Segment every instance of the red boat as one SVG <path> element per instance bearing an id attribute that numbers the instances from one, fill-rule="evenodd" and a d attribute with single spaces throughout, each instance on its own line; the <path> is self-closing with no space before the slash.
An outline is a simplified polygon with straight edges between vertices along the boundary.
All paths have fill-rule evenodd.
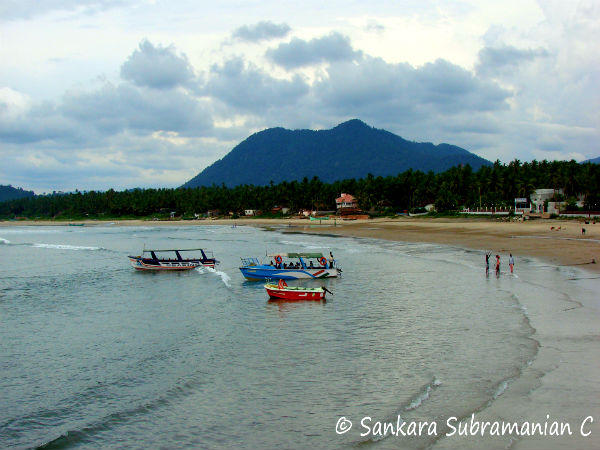
<path id="1" fill-rule="evenodd" d="M 321 300 L 325 299 L 325 293 L 330 291 L 323 287 L 307 288 L 309 287 L 292 287 L 288 286 L 285 280 L 279 280 L 278 284 L 266 284 L 264 286 L 268 294 L 271 299 L 298 300 Z"/>

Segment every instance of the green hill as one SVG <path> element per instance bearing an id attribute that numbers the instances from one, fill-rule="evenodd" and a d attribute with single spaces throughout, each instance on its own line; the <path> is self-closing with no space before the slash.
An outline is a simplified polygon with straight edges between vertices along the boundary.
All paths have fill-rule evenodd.
<path id="1" fill-rule="evenodd" d="M 21 198 L 26 197 L 32 197 L 35 195 L 33 191 L 27 191 L 20 188 L 15 188 L 10 185 L 0 185 L 0 202 Z"/>
<path id="2" fill-rule="evenodd" d="M 325 182 L 364 177 L 370 173 L 376 176 L 395 175 L 409 169 L 440 172 L 461 164 L 469 164 L 475 171 L 484 165 L 492 165 L 488 161 L 459 147 L 447 144 L 420 143 L 408 141 L 387 131 L 371 127 L 359 120 L 353 119 L 328 130 L 289 130 L 282 128 L 272 128 L 254 134 L 239 144 L 223 158 L 217 161 L 186 183 L 183 187 L 193 187 L 225 184 L 230 187 L 244 184 L 265 185 L 274 182 L 300 180 L 317 176 Z"/>

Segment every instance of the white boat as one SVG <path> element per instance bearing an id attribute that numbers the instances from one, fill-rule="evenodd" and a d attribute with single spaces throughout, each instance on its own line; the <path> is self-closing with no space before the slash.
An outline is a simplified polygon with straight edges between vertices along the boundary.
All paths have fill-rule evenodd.
<path id="1" fill-rule="evenodd" d="M 144 249 L 141 256 L 128 256 L 133 269 L 145 271 L 176 271 L 191 270 L 201 266 L 213 268 L 219 262 L 213 257 L 208 257 L 203 249 L 178 249 L 156 250 L 148 250 Z M 196 255 L 190 255 L 182 256 L 182 252 L 196 252 Z M 170 256 L 164 257 L 165 253 Z"/>

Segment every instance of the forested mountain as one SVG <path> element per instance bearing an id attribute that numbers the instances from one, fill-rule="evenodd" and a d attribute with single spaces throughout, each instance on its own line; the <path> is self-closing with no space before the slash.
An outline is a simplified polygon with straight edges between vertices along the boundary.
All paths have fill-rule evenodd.
<path id="1" fill-rule="evenodd" d="M 582 162 L 582 164 L 587 163 L 589 163 L 600 164 L 600 157 L 595 158 L 591 159 Z"/>
<path id="2" fill-rule="evenodd" d="M 21 198 L 26 197 L 32 197 L 35 195 L 33 191 L 27 191 L 20 188 L 16 188 L 10 185 L 0 185 L 0 202 Z"/>
<path id="3" fill-rule="evenodd" d="M 475 171 L 484 165 L 492 165 L 488 161 L 459 147 L 447 144 L 420 143 L 408 141 L 387 131 L 373 128 L 355 118 L 328 130 L 289 130 L 282 128 L 272 128 L 254 134 L 239 144 L 227 155 L 207 168 L 182 187 L 198 187 L 224 184 L 229 187 L 247 184 L 266 185 L 272 182 L 292 181 L 317 176 L 326 183 L 346 179 L 360 179 L 370 173 L 376 176 L 394 176 L 409 169 L 440 172 L 461 164 L 469 164 Z"/>

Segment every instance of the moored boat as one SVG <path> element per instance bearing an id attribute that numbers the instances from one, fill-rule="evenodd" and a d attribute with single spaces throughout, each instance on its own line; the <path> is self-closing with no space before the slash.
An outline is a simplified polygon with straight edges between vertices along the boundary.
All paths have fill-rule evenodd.
<path id="1" fill-rule="evenodd" d="M 294 300 L 325 300 L 325 293 L 330 291 L 323 287 L 314 287 L 316 288 L 288 286 L 285 280 L 279 280 L 278 284 L 268 284 L 264 285 L 267 293 L 271 299 Z"/>
<path id="2" fill-rule="evenodd" d="M 213 257 L 208 257 L 203 249 L 179 249 L 157 250 L 148 250 L 144 249 L 141 256 L 128 256 L 131 264 L 136 270 L 153 271 L 176 271 L 191 270 L 201 266 L 212 268 L 219 262 Z M 200 254 L 186 256 L 182 256 L 182 252 L 200 252 Z M 169 257 L 164 256 L 165 252 Z"/>
<path id="3" fill-rule="evenodd" d="M 272 258 L 269 264 L 261 264 L 257 258 L 241 258 L 243 264 L 239 269 L 245 278 L 252 281 L 279 279 L 287 280 L 304 279 L 316 279 L 334 277 L 338 277 L 342 271 L 337 265 L 330 252 L 331 257 L 329 261 L 324 257 L 322 253 L 305 253 L 280 253 L 267 255 L 267 257 Z"/>

